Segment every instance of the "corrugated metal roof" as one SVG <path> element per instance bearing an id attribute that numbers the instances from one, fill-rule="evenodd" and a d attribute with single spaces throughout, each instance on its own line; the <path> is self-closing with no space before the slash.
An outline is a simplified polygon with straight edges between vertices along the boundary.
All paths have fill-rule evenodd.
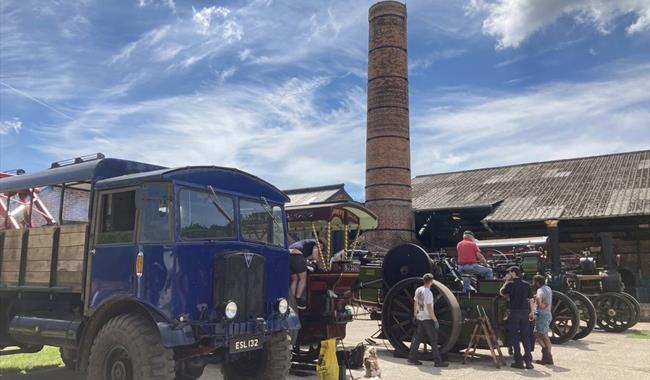
<path id="1" fill-rule="evenodd" d="M 553 219 L 574 219 L 645 215 L 650 215 L 650 150 L 509 166 L 421 176 L 413 178 L 413 208 L 419 210 L 466 208 L 489 204 L 496 205 L 494 211 L 485 219 L 494 222 L 514 222 Z"/>
<path id="2" fill-rule="evenodd" d="M 335 185 L 330 185 L 297 189 L 284 190 L 284 192 L 290 199 L 290 203 L 285 206 L 294 206 L 328 202 L 331 201 L 351 201 L 352 199 L 344 188 L 344 184 L 333 184 Z"/>

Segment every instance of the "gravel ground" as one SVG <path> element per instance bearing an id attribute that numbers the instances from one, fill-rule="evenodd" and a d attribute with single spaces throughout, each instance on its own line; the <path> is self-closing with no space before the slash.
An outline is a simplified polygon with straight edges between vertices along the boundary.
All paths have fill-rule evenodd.
<path id="1" fill-rule="evenodd" d="M 446 379 L 467 378 L 480 379 L 543 378 L 548 377 L 570 379 L 623 379 L 628 380 L 639 379 L 650 380 L 650 339 L 633 338 L 623 334 L 606 333 L 596 330 L 583 340 L 570 342 L 563 345 L 554 347 L 554 358 L 556 365 L 548 367 L 536 365 L 534 370 L 515 370 L 509 367 L 503 367 L 499 370 L 494 367 L 488 351 L 478 351 L 482 356 L 464 365 L 461 362 L 462 357 L 454 355 L 449 358 L 450 364 L 448 368 L 435 368 L 432 362 L 426 362 L 421 366 L 407 366 L 405 359 L 394 358 L 389 346 L 384 346 L 382 341 L 378 341 L 377 349 L 383 373 L 382 380 L 391 379 L 408 380 L 427 379 L 436 374 Z M 22 375 L 0 376 L 8 380 L 82 380 L 72 372 L 61 368 Z M 358 320 L 348 325 L 348 336 L 345 340 L 346 345 L 352 346 L 372 335 L 377 329 L 377 322 Z M 214 380 L 221 379 L 219 368 L 215 366 L 209 366 L 200 380 Z M 317 379 L 314 371 L 293 370 L 289 379 Z M 631 330 L 650 330 L 650 323 L 640 323 Z M 363 373 L 359 370 L 352 370 L 355 379 L 363 378 Z M 537 350 L 533 356 L 538 359 L 541 354 Z"/>

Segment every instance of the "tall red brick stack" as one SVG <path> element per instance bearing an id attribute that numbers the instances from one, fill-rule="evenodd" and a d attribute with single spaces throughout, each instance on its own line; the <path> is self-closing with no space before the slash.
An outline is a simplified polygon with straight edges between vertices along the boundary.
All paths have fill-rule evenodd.
<path id="1" fill-rule="evenodd" d="M 379 225 L 377 230 L 366 233 L 366 240 L 373 245 L 390 248 L 400 243 L 414 241 L 414 227 L 411 196 L 408 79 L 406 19 L 407 15 L 405 4 L 395 1 L 382 1 L 372 6 L 369 11 L 369 42 L 366 170 L 366 206 L 379 216 Z"/>

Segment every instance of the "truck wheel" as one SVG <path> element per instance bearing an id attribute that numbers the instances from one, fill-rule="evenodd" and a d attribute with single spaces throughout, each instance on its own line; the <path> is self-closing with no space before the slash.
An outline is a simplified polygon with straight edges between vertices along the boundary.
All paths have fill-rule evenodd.
<path id="1" fill-rule="evenodd" d="M 76 370 L 77 356 L 77 352 L 78 351 L 67 348 L 62 348 L 62 346 L 59 350 L 61 358 L 66 368 L 70 369 L 71 370 Z"/>
<path id="2" fill-rule="evenodd" d="M 199 357 L 195 357 L 197 358 L 193 358 L 182 360 L 178 360 L 176 363 L 176 367 L 174 380 L 194 380 L 198 379 L 202 376 L 205 366 L 205 362 Z"/>
<path id="3" fill-rule="evenodd" d="M 94 339 L 90 354 L 88 368 L 88 378 L 100 380 L 174 380 L 174 369 L 173 350 L 162 346 L 158 330 L 143 316 L 136 314 L 127 314 L 112 318 L 104 325 Z"/>
<path id="4" fill-rule="evenodd" d="M 265 345 L 265 347 L 257 352 L 252 352 L 249 356 L 243 355 L 245 357 L 229 363 L 224 363 L 221 367 L 224 380 L 232 380 L 285 379 L 289 372 L 291 365 L 292 352 L 291 339 L 287 331 L 283 331 L 273 333 Z"/>

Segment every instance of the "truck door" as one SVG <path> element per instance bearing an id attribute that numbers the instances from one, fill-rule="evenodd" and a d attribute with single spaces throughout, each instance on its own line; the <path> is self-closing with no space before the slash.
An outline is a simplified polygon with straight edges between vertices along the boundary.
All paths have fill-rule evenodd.
<path id="1" fill-rule="evenodd" d="M 171 193 L 171 183 L 159 182 L 145 183 L 141 190 L 136 195 L 136 204 L 139 211 L 138 244 L 138 254 L 142 253 L 143 269 L 141 273 L 136 274 L 137 288 L 136 287 L 137 297 L 164 312 L 171 318 L 172 314 L 172 290 L 174 269 L 174 250 L 172 230 L 173 220 L 171 216 L 173 212 Z"/>
<path id="2" fill-rule="evenodd" d="M 134 295 L 136 289 L 135 262 L 138 251 L 135 241 L 136 231 L 136 188 L 98 192 L 98 206 L 95 218 L 96 226 L 95 231 L 94 246 L 91 251 L 91 293 L 89 299 L 89 309 L 94 309 L 110 296 L 123 295 Z"/>

